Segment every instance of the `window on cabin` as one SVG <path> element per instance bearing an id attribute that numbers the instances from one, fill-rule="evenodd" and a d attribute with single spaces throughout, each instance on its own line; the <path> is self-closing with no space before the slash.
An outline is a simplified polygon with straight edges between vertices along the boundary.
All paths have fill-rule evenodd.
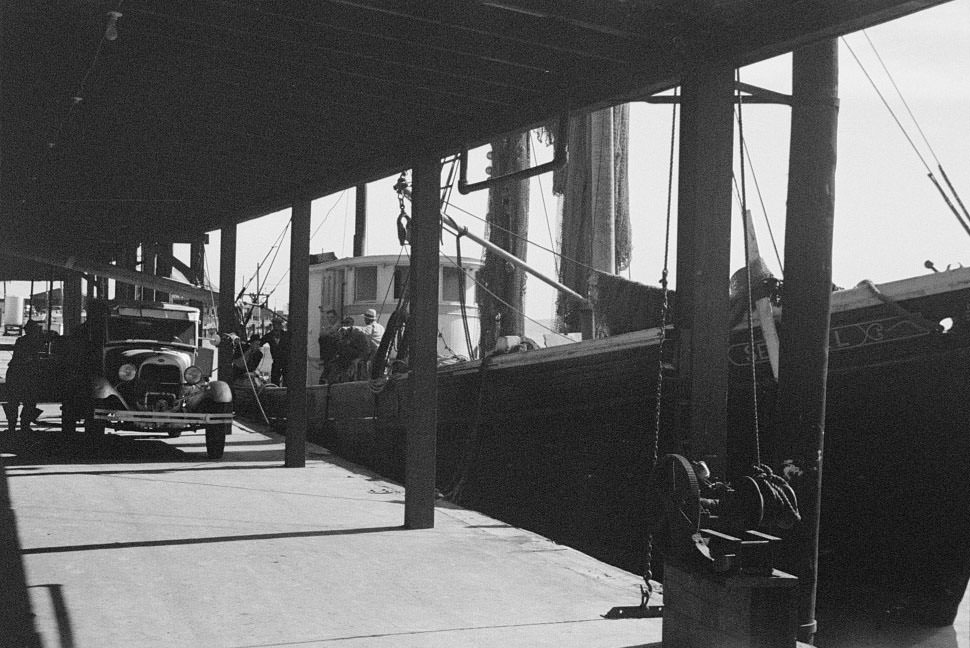
<path id="1" fill-rule="evenodd" d="M 442 301 L 450 301 L 455 302 L 460 301 L 461 297 L 460 293 L 461 287 L 460 281 L 462 270 L 456 267 L 444 267 L 442 270 Z"/>
<path id="2" fill-rule="evenodd" d="M 367 267 L 358 267 L 355 271 L 355 294 L 355 301 L 376 301 L 377 297 L 377 266 L 369 266 Z"/>

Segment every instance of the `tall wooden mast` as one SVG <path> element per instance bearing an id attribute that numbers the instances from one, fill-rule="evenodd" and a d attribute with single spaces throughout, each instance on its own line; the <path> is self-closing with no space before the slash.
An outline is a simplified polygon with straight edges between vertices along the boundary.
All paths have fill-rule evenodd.
<path id="1" fill-rule="evenodd" d="M 481 326 L 480 349 L 482 355 L 492 350 L 498 335 L 524 335 L 524 313 L 525 271 L 493 253 L 486 250 L 484 263 L 479 272 L 479 278 L 486 290 L 479 291 L 479 310 Z M 487 222 L 488 226 L 487 239 L 522 260 L 527 261 L 528 220 L 530 183 L 527 179 L 500 183 L 489 190 Z M 492 175 L 497 177 L 525 169 L 529 166 L 530 152 L 529 133 L 525 132 L 498 140 L 492 144 Z"/>
<path id="2" fill-rule="evenodd" d="M 590 113 L 571 117 L 569 127 L 569 163 L 555 175 L 554 192 L 562 198 L 560 282 L 581 294 L 587 295 L 590 269 L 613 275 L 629 266 L 631 246 L 627 180 L 629 106 L 622 105 Z M 582 329 L 578 301 L 561 294 L 557 303 L 557 314 L 567 332 Z"/>

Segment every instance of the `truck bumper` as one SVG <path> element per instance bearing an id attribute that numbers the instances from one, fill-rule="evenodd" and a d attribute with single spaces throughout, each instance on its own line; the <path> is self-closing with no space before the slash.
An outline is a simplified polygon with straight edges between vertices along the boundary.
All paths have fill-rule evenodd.
<path id="1" fill-rule="evenodd" d="M 226 413 L 184 412 L 163 412 L 128 410 L 94 409 L 94 416 L 95 420 L 105 421 L 109 424 L 133 424 L 145 429 L 156 427 L 163 429 L 198 427 L 210 424 L 232 424 L 234 414 L 230 412 Z"/>

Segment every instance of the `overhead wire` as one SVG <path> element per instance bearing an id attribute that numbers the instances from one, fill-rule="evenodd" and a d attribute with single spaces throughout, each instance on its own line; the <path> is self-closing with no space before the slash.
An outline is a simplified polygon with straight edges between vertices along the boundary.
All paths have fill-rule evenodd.
<path id="1" fill-rule="evenodd" d="M 348 191 L 345 189 L 324 216 L 322 221 L 310 235 L 311 240 L 326 222 L 329 217 L 339 204 L 341 200 Z M 267 299 L 274 294 L 276 290 L 283 281 L 288 275 L 290 270 L 287 268 L 273 287 L 267 294 Z"/>

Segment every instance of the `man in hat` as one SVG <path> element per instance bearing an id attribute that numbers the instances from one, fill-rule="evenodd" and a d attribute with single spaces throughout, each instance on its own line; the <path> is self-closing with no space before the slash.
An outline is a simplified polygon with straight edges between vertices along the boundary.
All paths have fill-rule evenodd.
<path id="1" fill-rule="evenodd" d="M 377 349 L 385 330 L 383 326 L 377 321 L 377 312 L 373 309 L 367 309 L 364 314 L 364 325 L 361 329 L 369 339 L 370 343 L 370 349 L 371 355 Z"/>
<path id="2" fill-rule="evenodd" d="M 335 354 L 328 373 L 327 382 L 334 383 L 366 379 L 366 363 L 369 356 L 369 340 L 361 328 L 354 326 L 354 321 L 352 317 L 346 317 L 341 323 L 342 325 L 338 333 Z"/>
<path id="3" fill-rule="evenodd" d="M 272 361 L 270 382 L 278 386 L 285 386 L 285 380 L 289 356 L 290 342 L 290 332 L 283 329 L 283 319 L 279 317 L 273 317 L 271 324 L 272 329 L 259 340 L 258 345 L 269 344 Z"/>
<path id="4" fill-rule="evenodd" d="M 24 326 L 24 335 L 18 338 L 14 345 L 12 357 L 9 363 L 6 377 L 7 401 L 4 406 L 10 433 L 15 432 L 20 402 L 24 407 L 20 412 L 20 424 L 22 431 L 29 432 L 31 423 L 35 421 L 41 412 L 33 399 L 36 392 L 36 378 L 31 366 L 39 359 L 45 344 L 45 338 L 41 324 L 33 320 L 28 320 Z"/>

